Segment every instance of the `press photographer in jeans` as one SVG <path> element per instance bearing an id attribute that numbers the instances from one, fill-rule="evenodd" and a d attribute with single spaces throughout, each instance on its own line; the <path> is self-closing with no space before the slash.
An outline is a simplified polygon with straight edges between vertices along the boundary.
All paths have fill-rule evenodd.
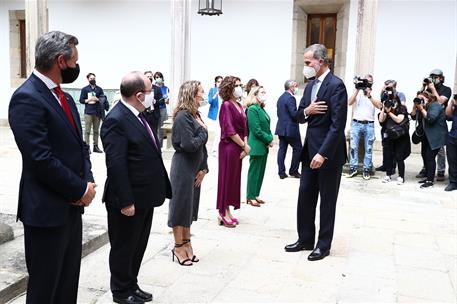
<path id="1" fill-rule="evenodd" d="M 447 139 L 446 146 L 448 163 L 449 167 L 449 183 L 445 190 L 446 191 L 452 191 L 457 189 L 457 94 L 454 94 L 454 97 L 452 101 L 448 103 L 445 112 L 447 119 L 452 122 L 452 127 L 448 134 Z"/>
<path id="2" fill-rule="evenodd" d="M 402 103 L 398 95 L 394 93 L 393 89 L 386 88 L 386 92 L 384 94 L 388 96 L 384 100 L 381 111 L 379 114 L 379 122 L 385 131 L 382 140 L 386 142 L 387 151 L 385 151 L 387 155 L 385 164 L 386 168 L 386 175 L 382 180 L 382 182 L 386 183 L 391 181 L 391 177 L 394 173 L 394 163 L 398 163 L 398 171 L 397 184 L 400 185 L 404 183 L 405 179 L 405 165 L 404 160 L 411 154 L 411 145 L 409 135 L 409 128 L 406 127 L 406 121 L 409 119 L 406 107 Z M 403 125 L 405 129 L 405 134 L 397 138 L 392 135 L 388 128 L 395 125 Z"/>
<path id="3" fill-rule="evenodd" d="M 363 178 L 366 180 L 370 179 L 370 172 L 372 168 L 372 153 L 375 136 L 374 132 L 375 108 L 381 108 L 382 104 L 379 100 L 375 100 L 371 95 L 371 86 L 373 83 L 373 76 L 368 74 L 361 80 L 366 79 L 369 85 L 363 84 L 362 88 L 358 83 L 352 95 L 348 100 L 348 105 L 353 107 L 353 119 L 351 124 L 350 137 L 350 158 L 349 162 L 350 170 L 348 177 L 353 177 L 357 175 L 358 163 L 358 148 L 361 136 L 364 136 L 364 143 L 365 153 L 363 163 Z"/>
<path id="4" fill-rule="evenodd" d="M 414 105 L 411 114 L 412 118 L 416 118 L 416 113 L 420 113 L 417 118 L 423 120 L 424 135 L 421 144 L 421 153 L 425 167 L 426 178 L 418 182 L 422 184 L 420 187 L 425 188 L 432 186 L 435 178 L 436 163 L 435 158 L 439 151 L 445 144 L 447 132 L 447 126 L 443 107 L 437 100 L 436 96 L 426 91 L 418 93 L 417 97 L 414 100 Z"/>

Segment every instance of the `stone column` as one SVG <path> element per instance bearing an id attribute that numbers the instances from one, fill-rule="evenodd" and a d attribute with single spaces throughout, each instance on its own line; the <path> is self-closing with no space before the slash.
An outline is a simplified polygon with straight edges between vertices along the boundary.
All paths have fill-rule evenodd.
<path id="1" fill-rule="evenodd" d="M 303 67 L 303 62 L 304 50 L 306 47 L 307 21 L 307 15 L 302 8 L 298 5 L 297 1 L 294 1 L 293 12 L 293 22 L 292 45 L 292 60 L 290 78 L 296 80 L 302 86 L 304 78 L 302 73 Z"/>
<path id="2" fill-rule="evenodd" d="M 356 47 L 355 74 L 359 76 L 363 76 L 367 74 L 373 74 L 374 66 L 374 56 L 376 32 L 378 0 L 358 0 L 357 37 Z M 360 139 L 358 150 L 359 170 L 362 168 L 365 151 L 363 135 Z M 374 173 L 374 167 L 373 169 L 372 173 Z M 350 136 L 348 136 L 348 137 L 350 141 Z"/>
<path id="3" fill-rule="evenodd" d="M 170 69 L 171 73 L 170 78 L 170 93 L 171 109 L 173 109 L 178 95 L 179 88 L 184 81 L 189 80 L 190 76 L 190 36 L 191 14 L 191 0 L 173 0 L 171 3 L 171 56 Z"/>
<path id="4" fill-rule="evenodd" d="M 358 5 L 357 37 L 357 42 L 355 68 L 355 74 L 362 76 L 368 73 L 373 73 L 374 63 L 374 56 L 376 32 L 378 0 L 359 0 Z"/>
<path id="5" fill-rule="evenodd" d="M 48 23 L 47 4 L 47 0 L 25 0 L 25 9 L 26 31 L 27 60 L 27 75 L 29 75 L 33 69 L 35 65 L 35 45 L 37 40 L 40 36 L 48 31 Z"/>

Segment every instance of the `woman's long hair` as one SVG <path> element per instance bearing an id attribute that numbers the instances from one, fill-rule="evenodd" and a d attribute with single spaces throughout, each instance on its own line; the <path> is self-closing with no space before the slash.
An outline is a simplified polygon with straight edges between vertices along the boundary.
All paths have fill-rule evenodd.
<path id="1" fill-rule="evenodd" d="M 197 115 L 199 107 L 194 98 L 197 96 L 199 86 L 201 85 L 200 81 L 191 80 L 183 83 L 179 90 L 178 99 L 176 107 L 173 113 L 173 120 L 180 111 L 185 111 L 189 113 L 194 116 Z"/>
<path id="2" fill-rule="evenodd" d="M 257 96 L 261 88 L 262 90 L 263 86 L 258 86 L 256 87 L 252 87 L 249 93 L 249 94 L 245 100 L 245 107 L 247 108 L 252 105 L 255 104 L 260 104 L 258 100 L 257 101 Z"/>

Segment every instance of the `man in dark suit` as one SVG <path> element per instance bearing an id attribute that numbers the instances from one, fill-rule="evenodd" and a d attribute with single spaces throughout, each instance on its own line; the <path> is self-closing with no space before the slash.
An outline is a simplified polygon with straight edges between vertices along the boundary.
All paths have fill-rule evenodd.
<path id="1" fill-rule="evenodd" d="M 103 198 L 108 212 L 108 229 L 111 247 L 109 262 L 111 274 L 111 289 L 113 296 L 113 301 L 117 303 L 143 303 L 152 300 L 152 294 L 141 290 L 138 284 L 137 278 L 150 233 L 154 208 L 163 204 L 165 198 L 171 198 L 171 188 L 169 178 L 163 163 L 157 137 L 142 112 L 152 104 L 153 98 L 151 83 L 148 78 L 139 72 L 133 72 L 126 75 L 122 80 L 120 90 L 122 98 L 107 115 L 102 125 L 101 132 L 101 138 L 106 155 L 107 177 Z"/>
<path id="2" fill-rule="evenodd" d="M 302 146 L 299 125 L 296 120 L 297 112 L 296 100 L 294 96 L 298 91 L 297 82 L 293 80 L 287 80 L 284 85 L 285 91 L 278 100 L 277 105 L 277 113 L 278 119 L 276 127 L 275 134 L 279 136 L 279 149 L 277 157 L 278 169 L 279 178 L 283 179 L 287 177 L 284 162 L 286 156 L 288 145 L 292 146 L 293 151 L 291 164 L 289 170 L 289 175 L 298 178 L 302 177 L 298 171 L 300 159 L 300 153 Z"/>
<path id="3" fill-rule="evenodd" d="M 60 83 L 70 83 L 77 79 L 79 73 L 77 45 L 78 41 L 76 37 L 61 32 L 56 31 L 46 33 L 38 39 L 36 44 L 35 69 L 28 79 L 14 93 L 9 104 L 9 122 L 23 160 L 23 167 L 19 190 L 18 219 L 22 221 L 24 226 L 25 254 L 29 276 L 26 303 L 76 303 L 80 268 L 82 240 L 82 224 L 81 215 L 85 207 L 91 203 L 95 195 L 95 186 L 90 163 L 88 146 L 82 141 L 81 124 L 74 100 L 60 89 Z"/>
<path id="4" fill-rule="evenodd" d="M 342 168 L 347 159 L 346 142 L 344 132 L 347 116 L 347 94 L 345 86 L 342 80 L 332 74 L 328 67 L 329 62 L 326 47 L 320 44 L 313 44 L 304 51 L 304 76 L 308 78 L 315 76 L 316 78 L 306 87 L 298 109 L 297 118 L 299 123 L 308 122 L 307 132 L 301 155 L 302 165 L 302 174 L 300 182 L 297 211 L 297 219 L 298 241 L 285 247 L 286 251 L 291 252 L 303 250 L 313 250 L 308 257 L 309 261 L 319 260 L 329 255 L 333 236 L 336 204 L 339 190 Z M 315 215 L 318 197 L 320 195 L 320 226 L 317 243 L 315 247 Z"/>

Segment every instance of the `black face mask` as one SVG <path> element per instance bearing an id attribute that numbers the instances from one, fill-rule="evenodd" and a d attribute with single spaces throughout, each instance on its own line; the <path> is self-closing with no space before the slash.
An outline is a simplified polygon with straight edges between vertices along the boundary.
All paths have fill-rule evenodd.
<path id="1" fill-rule="evenodd" d="M 66 69 L 62 70 L 61 69 L 62 83 L 71 83 L 75 81 L 78 77 L 80 72 L 80 69 L 79 64 L 76 64 L 76 67 L 67 67 Z"/>
<path id="2" fill-rule="evenodd" d="M 96 80 L 91 80 L 89 81 L 90 85 L 95 86 L 96 84 Z"/>

